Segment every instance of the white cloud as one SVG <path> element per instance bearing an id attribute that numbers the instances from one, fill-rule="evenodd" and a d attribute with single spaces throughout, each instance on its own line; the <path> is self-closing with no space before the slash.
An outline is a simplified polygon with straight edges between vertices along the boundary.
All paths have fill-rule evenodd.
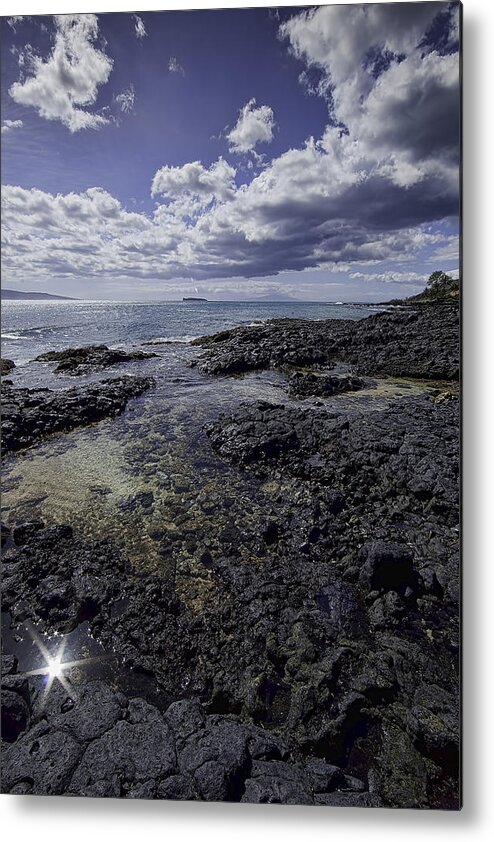
<path id="1" fill-rule="evenodd" d="M 424 286 L 428 278 L 428 274 L 414 272 L 392 271 L 386 271 L 388 272 L 374 273 L 350 272 L 349 277 L 353 279 L 366 282 L 391 283 L 397 283 L 416 286 L 419 285 Z"/>
<path id="2" fill-rule="evenodd" d="M 458 214 L 458 170 L 455 158 L 458 135 L 454 122 L 459 96 L 457 76 L 458 56 L 414 45 L 421 42 L 434 12 L 433 3 L 396 5 L 322 7 L 296 16 L 281 28 L 296 53 L 310 68 L 318 67 L 322 81 L 317 90 L 328 97 L 332 119 L 319 139 L 309 138 L 302 148 L 290 149 L 270 162 L 250 183 L 236 186 L 236 169 L 222 158 L 207 166 L 198 160 L 179 167 L 163 166 L 154 175 L 150 192 L 157 202 L 153 214 L 128 213 L 113 196 L 98 188 L 62 197 L 16 187 L 5 187 L 3 220 L 5 277 L 50 277 L 120 278 L 172 281 L 185 277 L 198 279 L 257 278 L 304 270 L 353 271 L 355 284 L 366 279 L 379 283 L 422 283 L 417 266 L 408 274 L 409 261 L 453 254 L 457 238 L 434 230 L 433 223 Z M 228 137 L 232 151 L 256 157 L 255 144 L 271 141 L 274 123 L 272 110 L 249 101 Z M 333 123 L 343 121 L 346 131 Z"/>
<path id="3" fill-rule="evenodd" d="M 236 125 L 226 136 L 230 144 L 229 151 L 236 154 L 252 152 L 258 143 L 271 143 L 275 124 L 272 110 L 268 105 L 256 106 L 256 101 L 253 97 L 241 110 Z"/>
<path id="4" fill-rule="evenodd" d="M 135 33 L 137 38 L 142 39 L 147 36 L 147 34 L 144 23 L 141 17 L 137 14 L 133 14 L 132 17 L 134 21 L 135 27 Z"/>
<path id="5" fill-rule="evenodd" d="M 98 35 L 98 21 L 94 14 L 66 15 L 55 17 L 56 32 L 53 50 L 46 60 L 34 55 L 31 59 L 31 74 L 25 80 L 16 82 L 11 86 L 9 93 L 18 104 L 36 108 L 40 116 L 49 120 L 59 120 L 72 132 L 90 128 L 97 128 L 109 122 L 108 118 L 87 109 L 96 102 L 99 86 L 107 82 L 112 69 L 113 62 L 103 51 L 94 45 Z"/>
<path id="6" fill-rule="evenodd" d="M 17 128 L 21 128 L 23 126 L 23 122 L 20 120 L 9 120 L 7 119 L 2 122 L 1 133 L 3 134 L 7 133 Z"/>
<path id="7" fill-rule="evenodd" d="M 422 225 L 406 226 L 396 219 L 393 231 L 369 227 L 355 216 L 346 218 L 336 212 L 348 189 L 340 183 L 334 207 L 320 180 L 327 165 L 322 151 L 313 146 L 299 152 L 294 150 L 276 164 L 275 173 L 265 171 L 248 186 L 234 188 L 223 161 L 207 169 L 199 165 L 189 168 L 163 168 L 159 180 L 167 204 L 159 205 L 152 215 L 128 212 L 118 200 L 102 189 L 92 188 L 80 194 L 52 195 L 39 190 L 5 186 L 2 193 L 2 263 L 5 281 L 29 276 L 97 279 L 99 284 L 113 277 L 167 281 L 192 276 L 198 280 L 257 277 L 310 268 L 345 269 L 349 264 L 372 265 L 384 261 L 404 261 L 450 241 L 445 235 L 429 232 Z M 218 164 L 226 169 L 222 177 L 213 176 Z M 297 169 L 297 179 L 289 178 L 288 173 Z M 317 167 L 310 167 L 311 156 Z"/>
<path id="8" fill-rule="evenodd" d="M 168 68 L 169 72 L 175 74 L 179 74 L 185 77 L 185 71 L 178 61 L 176 57 L 170 56 L 168 64 Z"/>
<path id="9" fill-rule="evenodd" d="M 14 16 L 16 15 L 6 18 L 6 22 L 13 31 L 16 32 L 18 24 L 22 23 L 25 19 L 29 19 L 24 16 Z"/>
<path id="10" fill-rule="evenodd" d="M 458 166 L 457 154 L 459 133 L 459 63 L 457 54 L 443 55 L 424 44 L 424 37 L 437 14 L 445 11 L 445 3 L 428 2 L 411 4 L 362 4 L 351 6 L 326 6 L 313 9 L 291 18 L 280 27 L 280 36 L 289 40 L 294 55 L 306 62 L 309 70 L 320 72 L 319 83 L 311 90 L 328 97 L 333 118 L 345 126 L 351 138 L 358 141 L 361 152 L 369 163 L 383 168 L 387 177 L 403 188 L 419 182 L 432 173 L 449 166 L 449 178 L 457 178 Z M 457 35 L 457 22 L 454 14 L 449 18 L 450 38 Z M 307 70 L 301 77 L 307 79 Z"/>
<path id="11" fill-rule="evenodd" d="M 124 90 L 119 94 L 115 96 L 115 101 L 119 106 L 122 112 L 129 113 L 133 111 L 135 103 L 135 90 L 133 84 L 131 83 L 128 89 Z"/>
<path id="12" fill-rule="evenodd" d="M 235 190 L 235 169 L 227 163 L 224 159 L 220 158 L 207 169 L 199 161 L 188 163 L 181 167 L 163 166 L 154 176 L 151 187 L 151 193 L 154 197 L 158 195 L 169 200 L 175 200 L 183 198 L 191 198 L 202 205 L 207 204 L 213 200 L 227 201 L 233 197 Z"/>

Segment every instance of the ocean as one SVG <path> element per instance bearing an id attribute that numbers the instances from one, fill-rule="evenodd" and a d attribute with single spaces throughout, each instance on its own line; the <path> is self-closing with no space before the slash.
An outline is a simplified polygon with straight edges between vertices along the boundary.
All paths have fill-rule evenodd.
<path id="1" fill-rule="evenodd" d="M 307 302 L 148 302 L 82 301 L 2 301 L 1 356 L 12 360 L 22 367 L 36 356 L 46 351 L 91 344 L 125 347 L 160 338 L 186 342 L 195 337 L 242 325 L 262 322 L 270 318 L 339 319 L 360 319 L 382 308 Z"/>

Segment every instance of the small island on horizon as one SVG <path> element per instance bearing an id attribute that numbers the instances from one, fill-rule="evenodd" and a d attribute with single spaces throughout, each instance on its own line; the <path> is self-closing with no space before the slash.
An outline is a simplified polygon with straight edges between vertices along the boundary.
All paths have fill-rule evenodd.
<path id="1" fill-rule="evenodd" d="M 184 302 L 206 302 L 209 300 L 208 299 L 201 297 L 183 297 L 182 300 Z"/>

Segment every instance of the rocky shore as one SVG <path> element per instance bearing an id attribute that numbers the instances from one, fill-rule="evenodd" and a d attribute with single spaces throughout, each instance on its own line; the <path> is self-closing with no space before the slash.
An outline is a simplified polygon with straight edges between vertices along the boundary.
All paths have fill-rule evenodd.
<path id="1" fill-rule="evenodd" d="M 47 701 L 40 678 L 22 675 L 14 657 L 6 657 L 2 671 L 3 791 L 256 802 L 459 809 L 459 716 L 458 403 L 454 382 L 458 375 L 458 308 L 437 307 L 380 314 L 357 322 L 312 322 L 285 320 L 227 331 L 195 342 L 203 349 L 196 364 L 205 375 L 236 375 L 255 369 L 278 368 L 288 377 L 285 403 L 249 402 L 205 425 L 206 443 L 226 462 L 248 475 L 259 489 L 269 486 L 271 503 L 243 532 L 236 522 L 202 535 L 183 519 L 173 543 L 162 542 L 163 571 L 139 573 L 109 541 L 85 541 L 68 525 L 10 524 L 2 530 L 4 577 L 2 608 L 14 624 L 31 623 L 45 634 L 65 634 L 86 624 L 104 651 L 120 659 L 116 678 L 78 683 L 73 699 L 56 683 Z M 371 389 L 382 374 L 422 378 L 423 392 L 364 412 L 337 403 L 341 394 Z M 187 601 L 186 579 L 209 584 L 199 610 Z M 42 394 L 32 416 L 45 410 L 56 393 Z M 193 563 L 179 569 L 180 547 L 186 544 Z M 249 545 L 248 563 L 239 547 Z"/>
<path id="2" fill-rule="evenodd" d="M 245 326 L 195 340 L 191 344 L 203 347 L 205 352 L 197 363 L 205 374 L 234 374 L 256 369 L 299 367 L 329 367 L 340 359 L 353 365 L 360 375 L 375 375 L 379 374 L 437 380 L 456 380 L 459 375 L 459 312 L 457 306 L 447 305 L 431 306 L 380 313 L 358 321 L 338 320 L 313 321 L 284 319 L 274 320 L 258 326 Z"/>
<path id="3" fill-rule="evenodd" d="M 140 378 L 125 376 L 65 390 L 55 391 L 47 389 L 30 389 L 14 387 L 10 381 L 3 381 L 2 386 L 2 445 L 4 454 L 32 446 L 52 434 L 64 432 L 114 416 L 122 412 L 130 399 L 139 395 L 153 385 L 153 378 Z"/>

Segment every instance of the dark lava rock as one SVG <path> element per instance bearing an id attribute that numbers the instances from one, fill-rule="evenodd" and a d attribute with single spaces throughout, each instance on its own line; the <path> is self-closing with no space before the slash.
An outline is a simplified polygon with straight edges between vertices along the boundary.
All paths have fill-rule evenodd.
<path id="1" fill-rule="evenodd" d="M 66 730 L 76 739 L 81 742 L 94 740 L 110 730 L 124 714 L 125 707 L 122 703 L 122 698 L 101 681 L 93 681 L 82 686 L 78 693 L 77 704 L 68 710 L 49 717 L 50 724 L 54 727 Z"/>
<path id="2" fill-rule="evenodd" d="M 2 610 L 10 611 L 13 619 L 30 619 L 35 622 L 43 621 L 50 631 L 68 632 L 80 623 L 88 620 L 97 625 L 102 612 L 108 612 L 112 603 L 120 597 L 122 590 L 121 582 L 126 566 L 114 549 L 106 542 L 83 542 L 74 535 L 70 527 L 62 526 L 45 527 L 38 523 L 30 529 L 14 528 L 14 535 L 21 546 L 3 559 Z"/>
<path id="3" fill-rule="evenodd" d="M 258 667 L 244 693 L 244 708 L 254 718 L 294 741 L 300 750 L 358 780 L 366 787 L 377 781 L 372 793 L 323 792 L 315 798 L 317 803 L 370 806 L 383 805 L 458 808 L 458 724 L 450 703 L 458 694 L 458 589 L 449 584 L 458 581 L 458 401 L 406 396 L 383 411 L 341 414 L 261 403 L 246 405 L 205 428 L 213 447 L 220 455 L 261 479 L 277 479 L 276 522 L 281 525 L 276 542 L 269 545 L 269 568 L 273 602 L 263 598 L 263 586 L 268 592 L 267 573 L 256 572 L 257 582 L 250 584 L 245 574 L 237 580 L 251 618 L 249 641 L 256 642 L 256 629 L 266 637 L 255 655 Z M 251 775 L 246 792 L 251 800 L 290 798 L 286 785 L 262 779 L 262 787 Z M 410 744 L 412 761 L 407 765 L 389 736 L 397 728 L 401 745 Z M 214 559 L 211 568 L 222 581 L 233 581 L 232 574 Z M 415 695 L 426 680 L 446 694 Z M 237 659 L 254 661 L 254 651 L 248 656 L 237 636 Z M 237 629 L 241 612 L 231 609 Z"/>
<path id="4" fill-rule="evenodd" d="M 0 376 L 8 375 L 15 367 L 15 363 L 10 359 L 2 358 L 0 361 Z"/>
<path id="5" fill-rule="evenodd" d="M 248 803 L 271 803 L 308 805 L 314 802 L 308 778 L 303 768 L 279 761 L 255 761 L 252 765 L 251 777 L 246 780 L 244 793 L 241 800 Z"/>
<path id="6" fill-rule="evenodd" d="M 259 326 L 246 326 L 198 339 L 192 343 L 206 349 L 197 364 L 205 374 L 233 374 L 255 369 L 284 368 L 292 366 L 332 366 L 337 359 L 355 365 L 358 375 L 374 375 L 381 374 L 428 379 L 457 379 L 459 374 L 459 324 L 458 307 L 450 304 L 415 307 L 379 313 L 357 321 L 339 320 L 316 321 L 284 319 L 273 320 Z"/>
<path id="7" fill-rule="evenodd" d="M 173 738 L 168 727 L 156 711 L 155 717 L 135 722 L 121 721 L 88 746 L 71 779 L 69 792 L 76 795 L 115 797 L 129 796 L 136 787 L 140 788 L 139 797 L 154 797 L 157 783 L 176 771 L 176 758 Z"/>
<path id="8" fill-rule="evenodd" d="M 81 757 L 83 748 L 75 739 L 65 732 L 52 730 L 47 724 L 42 722 L 31 729 L 3 752 L 1 773 L 2 777 L 2 792 L 11 792 L 21 785 L 26 786 L 22 791 L 35 794 L 56 795 L 67 791 L 71 777 Z"/>
<path id="9" fill-rule="evenodd" d="M 315 397 L 327 397 L 349 391 L 357 391 L 366 388 L 368 384 L 364 379 L 352 375 L 340 374 L 327 374 L 295 372 L 289 378 L 288 384 L 290 396 L 302 398 Z"/>
<path id="10" fill-rule="evenodd" d="M 360 582 L 366 590 L 405 592 L 407 588 L 416 585 L 416 577 L 413 566 L 413 557 L 409 548 L 405 545 L 395 544 L 379 541 L 366 544 L 361 549 L 360 556 L 363 563 L 360 572 Z"/>
<path id="11" fill-rule="evenodd" d="M 85 374 L 91 371 L 98 371 L 116 364 L 137 360 L 141 360 L 156 357 L 155 353 L 138 350 L 127 352 L 116 349 L 110 349 L 105 345 L 94 345 L 78 348 L 70 348 L 60 351 L 51 351 L 36 357 L 36 361 L 49 362 L 59 362 L 54 371 L 58 373 L 75 376 Z"/>
<path id="12" fill-rule="evenodd" d="M 122 412 L 130 398 L 136 397 L 155 384 L 153 379 L 124 376 L 61 391 L 54 391 L 46 389 L 37 389 L 15 388 L 2 383 L 2 440 L 4 453 L 23 449 L 39 442 L 51 434 L 64 432 L 99 421 L 108 417 L 113 417 Z"/>
<path id="13" fill-rule="evenodd" d="M 124 698 L 103 687 L 79 693 L 70 709 L 60 701 L 38 726 L 31 720 L 8 748 L 6 791 L 52 791 L 81 794 L 361 806 L 388 806 L 457 809 L 459 805 L 458 768 L 458 561 L 458 400 L 425 396 L 403 398 L 384 410 L 343 414 L 261 402 L 240 407 L 207 427 L 208 440 L 219 456 L 249 473 L 246 481 L 262 502 L 261 515 L 252 514 L 252 526 L 215 524 L 198 540 L 186 516 L 181 522 L 185 536 L 162 542 L 163 569 L 154 575 L 134 572 L 107 542 L 86 543 L 68 528 L 12 523 L 6 560 L 4 604 L 17 619 L 33 618 L 45 631 L 71 629 L 84 617 L 105 650 L 125 659 L 125 680 L 148 678 L 149 698 Z M 327 367 L 338 354 L 367 375 L 375 364 L 393 372 L 454 376 L 455 308 L 438 308 L 370 318 L 340 330 L 339 323 L 276 323 L 260 326 L 255 342 L 250 328 L 207 339 L 212 369 L 297 365 L 301 359 Z M 61 752 L 61 779 L 53 780 L 53 746 Z M 138 511 L 154 501 L 138 496 L 125 504 Z M 188 603 L 188 583 L 197 584 L 200 597 Z M 184 563 L 185 540 L 192 546 Z M 87 721 L 94 698 L 94 721 Z"/>
<path id="14" fill-rule="evenodd" d="M 181 772 L 192 776 L 198 791 L 204 800 L 219 801 L 238 801 L 243 789 L 243 783 L 251 767 L 251 760 L 247 749 L 248 731 L 242 728 L 235 722 L 229 722 L 227 718 L 208 719 L 208 727 L 189 737 L 180 753 L 179 764 Z"/>
<path id="15" fill-rule="evenodd" d="M 62 702 L 63 693 L 49 703 L 42 713 L 43 720 L 35 724 L 4 750 L 2 769 L 2 791 L 11 793 L 64 794 L 79 796 L 224 801 L 268 802 L 302 804 L 318 803 L 322 794 L 337 792 L 369 795 L 364 784 L 341 769 L 316 758 L 289 760 L 277 737 L 232 715 L 206 715 L 203 707 L 197 698 L 173 703 L 164 714 L 140 697 L 129 699 L 99 680 L 74 688 L 72 705 Z"/>
<path id="16" fill-rule="evenodd" d="M 10 537 L 11 531 L 2 521 L 1 526 L 1 548 L 3 549 Z"/>
<path id="17" fill-rule="evenodd" d="M 9 743 L 14 742 L 17 738 L 26 728 L 30 719 L 30 707 L 21 693 L 3 686 L 2 681 L 1 700 L 1 729 L 2 739 Z"/>

